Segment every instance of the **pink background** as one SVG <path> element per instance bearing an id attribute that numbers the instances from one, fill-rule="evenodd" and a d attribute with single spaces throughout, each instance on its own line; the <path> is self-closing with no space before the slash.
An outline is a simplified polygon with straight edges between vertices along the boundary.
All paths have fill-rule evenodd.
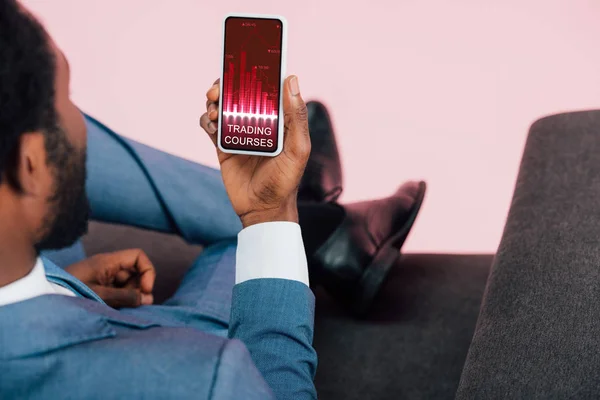
<path id="1" fill-rule="evenodd" d="M 222 16 L 229 12 L 280 13 L 289 21 L 288 72 L 298 74 L 305 99 L 320 98 L 331 107 L 341 147 L 346 178 L 344 202 L 389 195 L 405 179 L 424 178 L 430 187 L 422 213 L 405 248 L 410 251 L 459 252 L 494 252 L 501 235 L 528 126 L 538 117 L 552 112 L 600 106 L 600 3 L 596 0 L 457 0 L 453 1 L 375 0 L 359 3 L 335 1 L 228 0 L 218 1 L 180 0 L 27 0 L 69 57 L 73 70 L 72 95 L 81 107 L 126 136 L 190 159 L 216 166 L 216 158 L 208 140 L 196 124 L 204 108 L 204 92 L 218 75 Z"/>

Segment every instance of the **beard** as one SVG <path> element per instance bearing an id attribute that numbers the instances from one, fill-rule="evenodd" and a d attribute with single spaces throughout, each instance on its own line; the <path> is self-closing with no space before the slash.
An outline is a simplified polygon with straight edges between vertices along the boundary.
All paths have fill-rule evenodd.
<path id="1" fill-rule="evenodd" d="M 86 148 L 78 149 L 70 143 L 64 130 L 58 126 L 51 131 L 47 133 L 45 143 L 47 155 L 47 162 L 54 175 L 54 192 L 48 199 L 49 207 L 40 231 L 40 238 L 35 246 L 36 251 L 60 249 L 71 245 L 87 231 L 90 208 L 85 189 L 86 177 Z"/>

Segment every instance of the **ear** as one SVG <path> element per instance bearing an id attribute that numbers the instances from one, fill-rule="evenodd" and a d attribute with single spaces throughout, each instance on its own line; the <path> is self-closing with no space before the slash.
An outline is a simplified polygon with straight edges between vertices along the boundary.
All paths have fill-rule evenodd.
<path id="1" fill-rule="evenodd" d="M 35 196 L 46 195 L 52 183 L 52 175 L 46 162 L 45 139 L 44 134 L 37 132 L 21 134 L 14 167 L 15 169 L 14 174 L 21 191 L 26 194 Z"/>

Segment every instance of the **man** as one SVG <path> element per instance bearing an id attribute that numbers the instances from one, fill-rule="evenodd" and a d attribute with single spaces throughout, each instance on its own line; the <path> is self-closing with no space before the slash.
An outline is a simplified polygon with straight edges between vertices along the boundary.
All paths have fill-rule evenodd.
<path id="1" fill-rule="evenodd" d="M 312 345 L 314 298 L 308 286 L 308 262 L 313 280 L 318 280 L 339 298 L 359 311 L 366 309 L 394 261 L 421 204 L 424 186 L 412 182 L 387 199 L 342 206 L 334 202 L 340 192 L 317 173 L 302 176 L 311 151 L 306 107 L 301 97 L 297 77 L 287 78 L 283 92 L 286 128 L 283 155 L 271 159 L 218 154 L 222 173 L 171 156 L 120 137 L 94 119 L 83 116 L 69 98 L 69 67 L 66 59 L 33 16 L 14 0 L 0 1 L 0 398 L 205 398 L 215 399 L 316 398 L 313 380 L 317 359 Z M 181 234 L 187 240 L 207 247 L 187 274 L 176 294 L 162 305 L 153 305 L 154 267 L 140 250 L 130 250 L 84 259 L 78 239 L 85 231 L 90 207 L 95 218 Z M 214 143 L 215 105 L 218 101 L 218 84 L 208 91 L 207 111 L 200 121 Z M 325 146 L 310 159 L 311 170 L 319 170 L 319 155 L 326 155 Z M 50 258 L 68 268 L 60 269 Z"/>

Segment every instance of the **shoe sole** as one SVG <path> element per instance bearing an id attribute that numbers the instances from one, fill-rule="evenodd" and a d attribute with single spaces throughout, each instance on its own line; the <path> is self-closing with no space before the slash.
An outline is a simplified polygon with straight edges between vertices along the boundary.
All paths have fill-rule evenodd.
<path id="1" fill-rule="evenodd" d="M 369 310 L 393 266 L 397 263 L 400 257 L 400 250 L 412 228 L 423 202 L 426 190 L 426 182 L 419 182 L 419 191 L 413 205 L 408 219 L 403 228 L 385 242 L 377 252 L 370 264 L 365 270 L 362 277 L 355 297 L 354 310 L 359 317 L 363 317 Z"/>

